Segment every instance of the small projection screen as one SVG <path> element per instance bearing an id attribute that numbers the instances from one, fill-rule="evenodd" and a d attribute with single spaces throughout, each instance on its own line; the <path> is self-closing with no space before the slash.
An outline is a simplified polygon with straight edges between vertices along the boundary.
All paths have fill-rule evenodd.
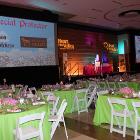
<path id="1" fill-rule="evenodd" d="M 40 66 L 57 65 L 56 44 L 56 23 L 41 21 L 24 19 L 1 16 L 0 16 L 0 67 L 13 67 L 34 66 Z"/>
<path id="2" fill-rule="evenodd" d="M 140 36 L 135 36 L 135 45 L 136 59 L 136 63 L 140 63 Z"/>

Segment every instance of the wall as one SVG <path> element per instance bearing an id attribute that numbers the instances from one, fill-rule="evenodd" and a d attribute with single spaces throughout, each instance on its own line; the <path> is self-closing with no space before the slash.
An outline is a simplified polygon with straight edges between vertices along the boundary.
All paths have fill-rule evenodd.
<path id="1" fill-rule="evenodd" d="M 40 67 L 37 66 L 33 67 L 23 67 L 7 68 L 0 68 L 0 84 L 3 84 L 3 79 L 6 78 L 7 80 L 7 84 L 22 84 L 26 84 L 30 86 L 42 87 L 40 86 L 43 84 L 54 84 L 59 81 L 59 67 L 57 66 L 38 66 Z"/>

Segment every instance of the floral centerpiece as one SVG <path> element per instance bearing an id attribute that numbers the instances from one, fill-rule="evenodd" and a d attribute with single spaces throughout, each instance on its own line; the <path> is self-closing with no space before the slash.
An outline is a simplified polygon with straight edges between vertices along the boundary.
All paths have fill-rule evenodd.
<path id="1" fill-rule="evenodd" d="M 133 97 L 134 90 L 132 88 L 128 87 L 123 87 L 125 88 L 122 88 L 118 91 L 123 94 L 124 97 L 128 98 L 129 97 Z"/>
<path id="2" fill-rule="evenodd" d="M 28 110 L 31 106 L 32 108 L 32 104 L 31 101 L 27 101 L 27 98 L 25 102 L 25 99 L 23 104 L 23 101 L 20 101 L 22 99 L 23 100 L 23 98 L 17 99 L 16 99 L 9 97 L 3 97 L 5 98 L 0 98 L 0 113 L 15 112 L 20 112 L 22 110 Z"/>
<path id="3" fill-rule="evenodd" d="M 13 106 L 17 105 L 18 101 L 16 99 L 10 98 L 3 98 L 2 101 L 3 106 L 4 105 L 8 105 Z"/>
<path id="4" fill-rule="evenodd" d="M 8 97 L 6 98 L 2 98 L 0 102 L 1 102 L 1 106 L 5 109 L 11 109 L 16 107 L 17 109 L 18 101 L 18 100 Z"/>

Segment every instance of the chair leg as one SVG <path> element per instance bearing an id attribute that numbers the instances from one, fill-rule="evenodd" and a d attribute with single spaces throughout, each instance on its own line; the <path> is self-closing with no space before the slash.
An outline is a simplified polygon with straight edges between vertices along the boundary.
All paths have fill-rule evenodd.
<path id="1" fill-rule="evenodd" d="M 68 140 L 68 136 L 66 126 L 65 121 L 63 116 L 63 121 L 65 132 L 67 140 Z"/>
<path id="2" fill-rule="evenodd" d="M 124 120 L 123 133 L 123 137 L 125 137 L 126 133 L 126 116 L 125 115 Z"/>
<path id="3" fill-rule="evenodd" d="M 76 102 L 78 111 L 78 116 L 80 113 L 79 102 L 77 98 Z"/>
<path id="4" fill-rule="evenodd" d="M 112 133 L 113 125 L 113 113 L 111 116 L 111 122 L 110 129 L 110 133 Z"/>
<path id="5" fill-rule="evenodd" d="M 135 131 L 134 140 L 137 140 L 137 121 L 134 123 L 136 123 L 135 126 Z"/>
<path id="6" fill-rule="evenodd" d="M 119 120 L 120 118 L 116 116 L 115 117 L 117 124 L 121 130 L 121 125 Z"/>
<path id="7" fill-rule="evenodd" d="M 74 97 L 74 101 L 72 106 L 71 113 L 75 110 L 74 109 L 76 102 L 76 97 Z"/>
<path id="8" fill-rule="evenodd" d="M 39 139 L 41 140 L 45 139 L 43 137 L 43 133 L 40 132 L 40 136 Z"/>
<path id="9" fill-rule="evenodd" d="M 85 102 L 86 112 L 88 112 L 88 103 L 86 99 L 85 98 Z"/>

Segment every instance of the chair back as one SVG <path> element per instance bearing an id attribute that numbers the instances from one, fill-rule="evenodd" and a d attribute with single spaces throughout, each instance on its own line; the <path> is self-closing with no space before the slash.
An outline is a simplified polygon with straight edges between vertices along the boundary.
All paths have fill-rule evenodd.
<path id="1" fill-rule="evenodd" d="M 119 88 L 121 88 L 128 87 L 128 86 L 127 82 L 118 82 Z"/>
<path id="2" fill-rule="evenodd" d="M 88 86 L 86 93 L 87 91 L 87 95 L 88 94 L 92 93 L 95 88 L 96 86 L 97 88 L 97 84 L 96 83 L 94 84 L 89 84 L 89 88 Z"/>
<path id="3" fill-rule="evenodd" d="M 13 94 L 14 92 L 15 94 L 16 89 L 15 91 L 15 85 L 13 83 L 11 86 Z"/>
<path id="4" fill-rule="evenodd" d="M 85 88 L 81 89 L 77 89 L 75 90 L 76 94 L 81 93 L 86 93 L 87 91 L 87 89 Z"/>
<path id="5" fill-rule="evenodd" d="M 39 120 L 39 130 L 42 131 L 42 127 L 44 118 L 45 116 L 45 112 L 41 112 L 43 113 L 37 113 L 29 115 L 24 116 L 19 118 L 17 122 L 17 130 L 19 133 L 20 136 L 22 133 L 21 129 L 21 125 L 27 123 L 31 121 L 34 121 Z"/>
<path id="6" fill-rule="evenodd" d="M 115 82 L 108 82 L 107 80 L 108 89 L 111 90 L 116 90 L 117 88 Z"/>
<path id="7" fill-rule="evenodd" d="M 22 95 L 27 94 L 28 85 L 26 85 L 21 89 L 21 93 Z"/>
<path id="8" fill-rule="evenodd" d="M 28 86 L 29 85 L 25 85 L 23 88 L 23 90 L 27 90 Z"/>
<path id="9" fill-rule="evenodd" d="M 37 91 L 35 87 L 31 87 L 30 89 L 29 87 L 29 92 L 35 95 L 37 95 Z"/>
<path id="10" fill-rule="evenodd" d="M 19 118 L 18 121 L 18 123 L 19 125 L 29 122 L 29 121 L 40 120 L 40 123 L 42 123 L 45 116 L 45 112 L 41 112 L 43 113 L 37 113 L 29 115 L 24 116 Z"/>
<path id="11" fill-rule="evenodd" d="M 54 93 L 49 91 L 48 93 L 48 91 L 46 92 L 47 91 L 43 92 L 44 97 L 45 96 L 54 95 Z"/>
<path id="12" fill-rule="evenodd" d="M 48 95 L 47 98 L 48 103 L 50 101 L 54 101 L 55 102 L 57 98 L 55 95 Z"/>
<path id="13" fill-rule="evenodd" d="M 57 114 L 57 107 L 60 97 L 57 97 L 52 109 L 51 114 L 51 115 L 55 115 L 56 112 Z"/>
<path id="14" fill-rule="evenodd" d="M 56 117 L 57 115 L 57 120 L 52 123 L 51 137 L 51 140 L 53 136 L 56 129 L 59 124 L 59 121 L 60 123 L 62 119 L 63 121 L 64 117 L 63 115 L 65 110 L 67 106 L 67 103 L 65 99 L 64 99 L 61 104 L 60 107 L 57 112 Z"/>
<path id="15" fill-rule="evenodd" d="M 111 111 L 115 112 L 114 111 L 116 110 L 114 106 L 116 103 L 116 105 L 120 105 L 123 106 L 122 110 L 128 110 L 128 108 L 125 100 L 124 99 L 112 98 L 108 98 L 108 101 L 111 108 Z"/>
<path id="16" fill-rule="evenodd" d="M 77 98 L 84 98 L 86 101 L 87 97 L 87 88 L 82 88 L 84 89 L 76 89 L 75 91 Z"/>
<path id="17" fill-rule="evenodd" d="M 96 92 L 97 88 L 98 87 L 94 87 L 94 89 L 89 93 L 88 94 L 87 98 L 88 97 L 89 98 L 87 104 L 87 108 L 90 106 L 93 100 L 96 101 L 97 95 L 97 90 Z"/>
<path id="18" fill-rule="evenodd" d="M 140 102 L 132 102 L 132 105 L 134 109 L 134 111 L 136 115 L 136 117 L 140 117 L 139 113 L 140 109 Z"/>
<path id="19" fill-rule="evenodd" d="M 67 103 L 65 99 L 61 102 L 61 104 L 57 112 L 58 117 L 59 116 L 63 115 L 64 112 L 66 108 L 67 104 Z"/>
<path id="20" fill-rule="evenodd" d="M 108 88 L 106 82 L 107 81 L 99 81 L 97 84 L 99 92 L 101 90 L 107 90 Z"/>
<path id="21" fill-rule="evenodd" d="M 21 95 L 22 87 L 20 87 L 18 91 L 17 95 Z"/>

